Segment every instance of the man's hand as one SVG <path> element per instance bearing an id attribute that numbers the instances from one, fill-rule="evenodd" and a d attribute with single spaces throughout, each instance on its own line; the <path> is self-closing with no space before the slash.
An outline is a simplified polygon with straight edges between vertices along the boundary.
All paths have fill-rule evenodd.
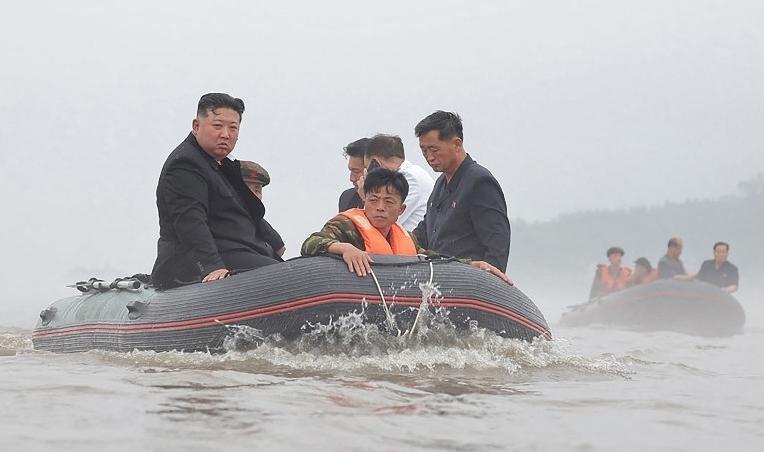
<path id="1" fill-rule="evenodd" d="M 373 262 L 368 253 L 357 248 L 351 244 L 337 242 L 331 244 L 327 249 L 328 252 L 333 254 L 340 255 L 346 263 L 350 272 L 354 272 L 359 276 L 365 276 L 369 273 L 371 273 L 371 262 Z"/>
<path id="2" fill-rule="evenodd" d="M 371 264 L 372 260 L 367 252 L 350 245 L 346 250 L 343 250 L 342 257 L 344 261 L 348 264 L 349 271 L 354 272 L 359 276 L 363 277 L 370 273 L 371 273 Z"/>
<path id="3" fill-rule="evenodd" d="M 275 251 L 275 253 L 278 257 L 282 257 L 284 254 L 286 250 L 286 248 L 287 247 L 283 246 L 281 248 Z"/>
<path id="4" fill-rule="evenodd" d="M 225 268 L 214 270 L 209 273 L 203 278 L 202 282 L 208 282 L 218 280 L 225 278 L 229 275 L 229 271 Z"/>
<path id="5" fill-rule="evenodd" d="M 469 264 L 472 266 L 488 272 L 498 277 L 508 284 L 513 286 L 513 281 L 504 273 L 494 266 L 484 261 L 473 261 Z"/>

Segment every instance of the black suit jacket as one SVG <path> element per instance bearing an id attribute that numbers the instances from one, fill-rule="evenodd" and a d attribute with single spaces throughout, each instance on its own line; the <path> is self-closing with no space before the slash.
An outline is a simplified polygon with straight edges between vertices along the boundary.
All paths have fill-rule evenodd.
<path id="1" fill-rule="evenodd" d="M 265 209 L 261 201 L 247 188 L 242 179 L 238 162 L 225 158 L 219 164 L 200 148 L 193 134 L 189 135 L 170 155 L 162 168 L 156 192 L 160 231 L 157 255 L 151 279 L 160 287 L 169 285 L 174 281 L 194 281 L 214 270 L 222 268 L 233 269 L 230 261 L 240 262 L 249 255 L 274 257 L 273 249 L 259 233 L 258 226 L 263 220 Z"/>
<path id="2" fill-rule="evenodd" d="M 343 212 L 352 208 L 363 208 L 364 204 L 355 188 L 349 188 L 341 193 L 338 203 L 338 212 Z"/>
<path id="3" fill-rule="evenodd" d="M 440 254 L 489 262 L 506 273 L 510 246 L 511 231 L 504 194 L 498 182 L 488 170 L 480 165 L 467 155 L 450 182 L 446 184 L 446 177 L 443 173 L 437 180 L 428 202 L 427 210 L 424 218 L 413 232 L 422 247 L 432 250 Z"/>

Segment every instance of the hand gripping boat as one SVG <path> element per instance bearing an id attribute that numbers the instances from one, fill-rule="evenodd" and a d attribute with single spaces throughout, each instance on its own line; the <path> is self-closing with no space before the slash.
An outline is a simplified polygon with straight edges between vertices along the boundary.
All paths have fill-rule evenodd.
<path id="1" fill-rule="evenodd" d="M 359 277 L 349 271 L 342 260 L 327 256 L 297 259 L 238 274 L 216 282 L 202 283 L 162 291 L 130 281 L 109 285 L 96 283 L 80 289 L 86 293 L 57 301 L 42 311 L 32 337 L 35 349 L 59 352 L 78 352 L 96 349 L 117 351 L 148 350 L 219 351 L 234 325 L 245 325 L 259 330 L 264 335 L 279 334 L 286 339 L 294 339 L 318 324 L 327 324 L 343 315 L 363 312 L 364 322 L 377 324 L 395 334 L 402 334 L 415 328 L 422 299 L 421 283 L 431 282 L 441 292 L 435 305 L 448 310 L 448 319 L 459 329 L 467 329 L 472 321 L 503 336 L 530 341 L 537 337 L 552 338 L 544 317 L 532 301 L 518 289 L 505 283 L 493 275 L 457 261 L 447 259 L 430 261 L 419 258 L 375 255 L 372 276 Z"/>
<path id="2" fill-rule="evenodd" d="M 699 281 L 678 281 L 668 279 L 633 287 L 572 307 L 571 311 L 563 315 L 559 325 L 568 326 L 580 326 L 594 324 L 599 324 L 641 331 L 671 331 L 700 336 L 725 336 L 742 333 L 745 322 L 745 314 L 741 305 L 733 296 L 715 286 Z"/>

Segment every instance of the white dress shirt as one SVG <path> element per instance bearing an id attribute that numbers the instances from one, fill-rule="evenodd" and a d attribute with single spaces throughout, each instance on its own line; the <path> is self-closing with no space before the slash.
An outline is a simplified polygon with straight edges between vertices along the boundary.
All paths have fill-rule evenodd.
<path id="1" fill-rule="evenodd" d="M 427 209 L 427 203 L 434 186 L 434 180 L 426 170 L 404 159 L 398 171 L 404 175 L 409 185 L 409 190 L 408 195 L 405 200 L 406 208 L 404 212 L 399 216 L 398 222 L 405 230 L 412 231 L 423 219 Z"/>

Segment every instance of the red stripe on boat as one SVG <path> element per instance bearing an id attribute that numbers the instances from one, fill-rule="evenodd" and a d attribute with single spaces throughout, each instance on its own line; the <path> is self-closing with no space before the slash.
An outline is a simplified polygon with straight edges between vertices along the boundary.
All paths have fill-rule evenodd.
<path id="1" fill-rule="evenodd" d="M 361 303 L 365 300 L 368 304 L 382 304 L 381 297 L 371 295 L 346 293 L 344 294 L 326 294 L 253 309 L 249 310 L 203 317 L 193 319 L 158 323 L 143 323 L 121 324 L 108 323 L 88 324 L 57 328 L 38 330 L 33 333 L 33 337 L 40 337 L 88 332 L 120 332 L 133 333 L 170 331 L 214 326 L 220 323 L 227 324 L 235 324 L 236 322 L 270 315 L 274 315 L 323 304 L 340 303 Z M 510 318 L 551 340 L 551 333 L 547 330 L 529 319 L 511 310 L 475 299 L 457 298 L 449 298 L 440 300 L 439 306 L 450 307 L 473 308 Z M 390 303 L 407 306 L 419 306 L 422 298 L 414 297 L 394 297 Z"/>

